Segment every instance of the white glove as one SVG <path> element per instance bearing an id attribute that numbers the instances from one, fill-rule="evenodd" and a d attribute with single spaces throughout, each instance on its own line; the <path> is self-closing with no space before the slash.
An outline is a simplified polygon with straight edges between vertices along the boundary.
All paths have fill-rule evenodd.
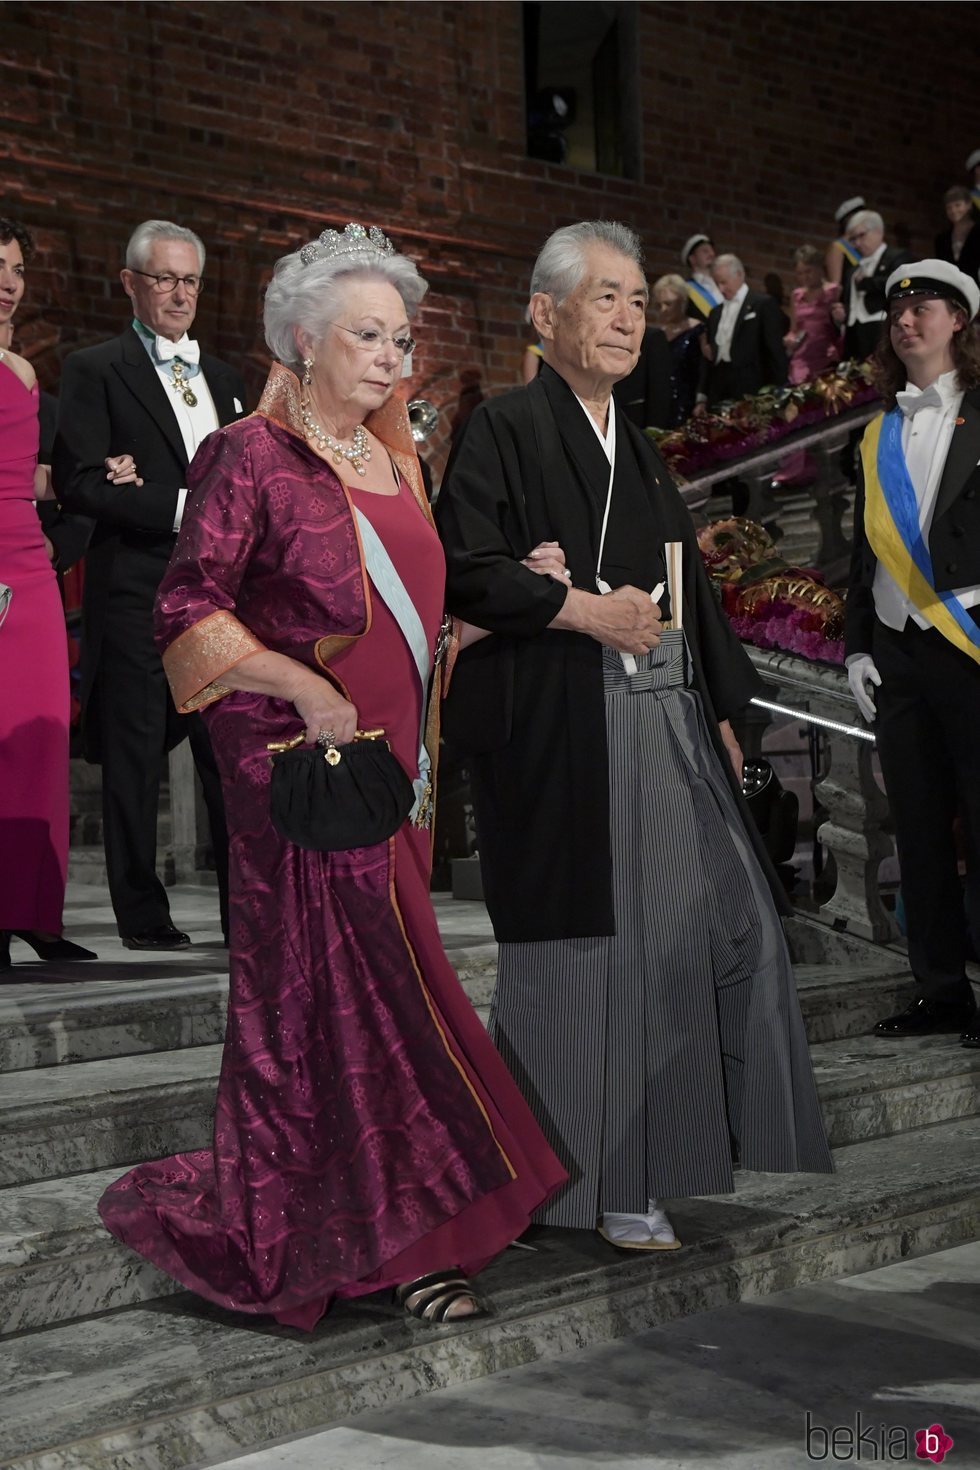
<path id="1" fill-rule="evenodd" d="M 873 695 L 871 691 L 872 686 L 881 687 L 881 678 L 871 655 L 862 654 L 847 663 L 847 674 L 849 686 L 860 711 L 867 722 L 872 723 L 876 717 L 876 709 Z"/>

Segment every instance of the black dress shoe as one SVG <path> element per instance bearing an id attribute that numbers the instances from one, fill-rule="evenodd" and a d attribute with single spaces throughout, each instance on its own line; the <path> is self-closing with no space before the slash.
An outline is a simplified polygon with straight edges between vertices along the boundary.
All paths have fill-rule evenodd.
<path id="1" fill-rule="evenodd" d="M 180 949 L 191 946 L 190 937 L 169 922 L 133 935 L 120 937 L 123 947 L 133 950 L 150 950 L 163 951 Z"/>
<path id="2" fill-rule="evenodd" d="M 904 1011 L 878 1022 L 874 1028 L 874 1035 L 890 1037 L 962 1032 L 975 1021 L 977 1010 L 974 1002 L 942 1004 L 920 998 L 912 1001 Z"/>

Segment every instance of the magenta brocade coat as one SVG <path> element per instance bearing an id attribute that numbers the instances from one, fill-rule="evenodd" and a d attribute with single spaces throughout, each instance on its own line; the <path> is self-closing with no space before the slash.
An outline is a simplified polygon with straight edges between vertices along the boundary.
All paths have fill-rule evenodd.
<path id="1" fill-rule="evenodd" d="M 178 706 L 203 709 L 223 779 L 230 837 L 231 891 L 230 997 L 212 1148 L 140 1165 L 106 1190 L 99 1212 L 113 1234 L 183 1285 L 224 1307 L 311 1328 L 336 1296 L 356 1296 L 450 1266 L 474 1273 L 525 1229 L 532 1213 L 566 1177 L 457 982 L 442 948 L 428 891 L 429 834 L 406 823 L 392 840 L 331 855 L 299 849 L 279 836 L 269 821 L 269 744 L 301 732 L 302 722 L 288 702 L 224 688 L 220 675 L 250 653 L 267 648 L 330 671 L 358 708 L 360 725 L 383 725 L 396 755 L 415 778 L 421 698 L 415 666 L 395 621 L 367 581 L 351 506 L 354 501 L 374 522 L 435 643 L 442 609 L 444 562 L 421 489 L 404 404 L 392 399 L 368 424 L 388 446 L 403 481 L 397 498 L 348 491 L 297 431 L 298 383 L 285 368 L 275 367 L 256 415 L 210 435 L 194 459 L 181 534 L 157 601 L 158 638 Z"/>

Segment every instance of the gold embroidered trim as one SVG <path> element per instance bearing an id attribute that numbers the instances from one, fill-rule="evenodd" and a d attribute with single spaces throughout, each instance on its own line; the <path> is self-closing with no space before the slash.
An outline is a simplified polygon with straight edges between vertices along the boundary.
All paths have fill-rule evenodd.
<path id="1" fill-rule="evenodd" d="M 163 664 L 177 708 L 182 713 L 194 712 L 233 691 L 220 683 L 220 677 L 249 655 L 266 650 L 264 646 L 230 611 L 218 610 L 186 630 L 169 646 L 163 656 Z"/>

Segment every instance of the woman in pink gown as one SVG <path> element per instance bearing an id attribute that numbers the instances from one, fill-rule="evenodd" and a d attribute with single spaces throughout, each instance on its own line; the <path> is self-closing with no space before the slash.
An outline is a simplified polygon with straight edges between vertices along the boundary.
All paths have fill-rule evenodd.
<path id="1" fill-rule="evenodd" d="M 791 293 L 790 329 L 784 341 L 790 356 L 788 379 L 792 385 L 811 381 L 840 362 L 843 349 L 843 334 L 831 317 L 831 308 L 840 298 L 840 285 L 824 280 L 824 254 L 812 246 L 806 244 L 795 251 L 794 256 L 797 285 Z M 783 458 L 773 481 L 775 486 L 787 487 L 812 483 L 816 472 L 814 464 L 801 449 Z"/>
<path id="2" fill-rule="evenodd" d="M 0 970 L 11 980 L 10 939 L 14 933 L 45 959 L 94 959 L 93 953 L 60 938 L 67 869 L 69 827 L 69 681 L 67 636 L 57 582 L 33 500 L 47 490 L 45 473 L 38 476 L 38 388 L 32 366 L 5 348 L 0 353 L 0 564 L 0 631 Z M 7 328 L 24 292 L 24 265 L 33 245 L 29 234 L 18 223 L 0 218 L 0 327 Z"/>
<path id="3" fill-rule="evenodd" d="M 789 383 L 794 384 L 810 381 L 840 361 L 843 345 L 843 335 L 831 317 L 831 308 L 840 299 L 840 287 L 823 278 L 823 253 L 809 245 L 798 248 L 794 255 L 797 284 L 791 294 L 791 326 L 785 341 L 790 354 Z"/>
<path id="4" fill-rule="evenodd" d="M 341 852 L 308 851 L 280 837 L 269 816 L 269 744 L 328 732 L 342 745 L 360 728 L 382 729 L 409 777 L 419 780 L 423 688 L 396 598 L 363 547 L 371 527 L 390 559 L 433 651 L 443 622 L 444 561 L 422 488 L 404 402 L 391 396 L 409 344 L 407 318 L 426 288 L 411 263 L 350 226 L 280 261 L 266 300 L 266 337 L 277 356 L 306 367 L 302 385 L 288 368 L 275 364 L 256 414 L 209 437 L 192 463 L 188 501 L 176 550 L 157 597 L 158 640 L 179 707 L 203 708 L 223 779 L 230 838 L 231 882 L 230 999 L 212 1148 L 140 1166 L 108 1189 L 99 1207 L 108 1229 L 178 1281 L 218 1304 L 310 1329 L 333 1300 L 396 1286 L 405 1309 L 424 1320 L 455 1320 L 484 1310 L 468 1278 L 519 1235 L 565 1175 L 467 1000 L 444 953 L 428 891 L 430 842 L 424 801 L 389 841 Z M 433 757 L 438 749 L 438 699 L 445 668 L 436 666 L 424 744 Z"/>

